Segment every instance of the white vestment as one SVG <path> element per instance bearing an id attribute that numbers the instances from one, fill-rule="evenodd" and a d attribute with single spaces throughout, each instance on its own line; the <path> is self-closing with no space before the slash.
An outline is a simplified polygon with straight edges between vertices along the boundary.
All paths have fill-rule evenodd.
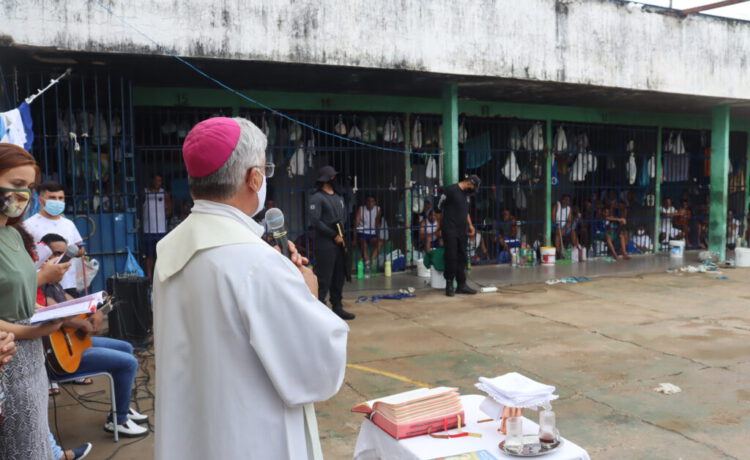
<path id="1" fill-rule="evenodd" d="M 299 270 L 286 258 L 259 238 L 264 229 L 235 207 L 207 201 L 197 201 L 191 215 L 158 244 L 154 284 L 154 317 L 156 368 L 156 401 L 155 460 L 222 459 L 310 459 L 303 416 L 303 405 L 325 400 L 335 395 L 342 383 L 345 369 L 348 326 L 310 293 Z"/>

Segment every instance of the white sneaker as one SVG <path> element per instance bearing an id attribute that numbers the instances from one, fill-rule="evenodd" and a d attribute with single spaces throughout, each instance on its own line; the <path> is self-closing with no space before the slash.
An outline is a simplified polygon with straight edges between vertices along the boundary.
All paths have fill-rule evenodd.
<path id="1" fill-rule="evenodd" d="M 122 424 L 117 424 L 117 430 L 120 436 L 129 437 L 140 437 L 148 435 L 149 430 L 137 424 L 131 420 L 129 420 Z M 113 421 L 108 421 L 104 426 L 104 430 L 108 432 L 113 432 L 114 430 Z"/>
<path id="2" fill-rule="evenodd" d="M 131 407 L 129 410 L 128 415 L 128 419 L 134 422 L 139 423 L 144 423 L 148 421 L 148 415 L 142 414 L 138 412 L 134 409 Z"/>

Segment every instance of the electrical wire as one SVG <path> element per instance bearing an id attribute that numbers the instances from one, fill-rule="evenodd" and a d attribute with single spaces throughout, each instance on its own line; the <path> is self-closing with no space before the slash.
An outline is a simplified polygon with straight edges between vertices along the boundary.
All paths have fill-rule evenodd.
<path id="1" fill-rule="evenodd" d="M 373 149 L 384 151 L 417 156 L 440 156 L 440 152 L 416 152 L 385 147 L 360 141 L 321 129 L 285 114 L 257 100 L 252 98 L 233 88 L 214 77 L 203 71 L 188 61 L 162 45 L 150 36 L 133 25 L 123 18 L 115 14 L 110 8 L 103 4 L 98 0 L 93 0 L 97 5 L 118 21 L 146 39 L 156 46 L 158 50 L 174 58 L 195 72 L 226 90 L 253 104 L 258 106 L 280 117 L 321 134 L 358 145 Z"/>

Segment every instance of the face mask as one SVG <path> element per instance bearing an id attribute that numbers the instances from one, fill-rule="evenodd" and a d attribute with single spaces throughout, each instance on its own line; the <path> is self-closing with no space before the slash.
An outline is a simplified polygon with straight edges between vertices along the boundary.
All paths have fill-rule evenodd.
<path id="1" fill-rule="evenodd" d="M 25 211 L 30 201 L 31 193 L 30 189 L 20 189 L 4 188 L 0 187 L 0 193 L 4 193 L 0 197 L 0 213 L 1 213 L 10 218 L 15 218 L 21 216 Z"/>
<path id="2" fill-rule="evenodd" d="M 258 206 L 254 213 L 253 213 L 251 217 L 255 216 L 263 210 L 266 200 L 266 178 L 263 174 L 262 184 L 260 189 L 257 194 L 258 198 Z"/>
<path id="3" fill-rule="evenodd" d="M 57 216 L 61 215 L 64 211 L 65 207 L 65 201 L 49 200 L 45 200 L 44 208 L 46 212 L 52 216 Z"/>

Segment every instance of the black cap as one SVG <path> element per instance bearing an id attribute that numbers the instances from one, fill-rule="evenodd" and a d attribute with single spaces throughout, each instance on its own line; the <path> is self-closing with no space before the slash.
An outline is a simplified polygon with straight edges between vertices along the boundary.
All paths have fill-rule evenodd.
<path id="1" fill-rule="evenodd" d="M 473 183 L 474 186 L 478 188 L 479 187 L 481 183 L 481 179 L 476 175 L 471 174 L 473 175 L 471 175 L 466 179 Z"/>
<path id="2" fill-rule="evenodd" d="M 332 180 L 338 173 L 332 166 L 328 165 L 320 168 L 318 172 L 319 177 L 316 182 L 327 182 Z"/>

